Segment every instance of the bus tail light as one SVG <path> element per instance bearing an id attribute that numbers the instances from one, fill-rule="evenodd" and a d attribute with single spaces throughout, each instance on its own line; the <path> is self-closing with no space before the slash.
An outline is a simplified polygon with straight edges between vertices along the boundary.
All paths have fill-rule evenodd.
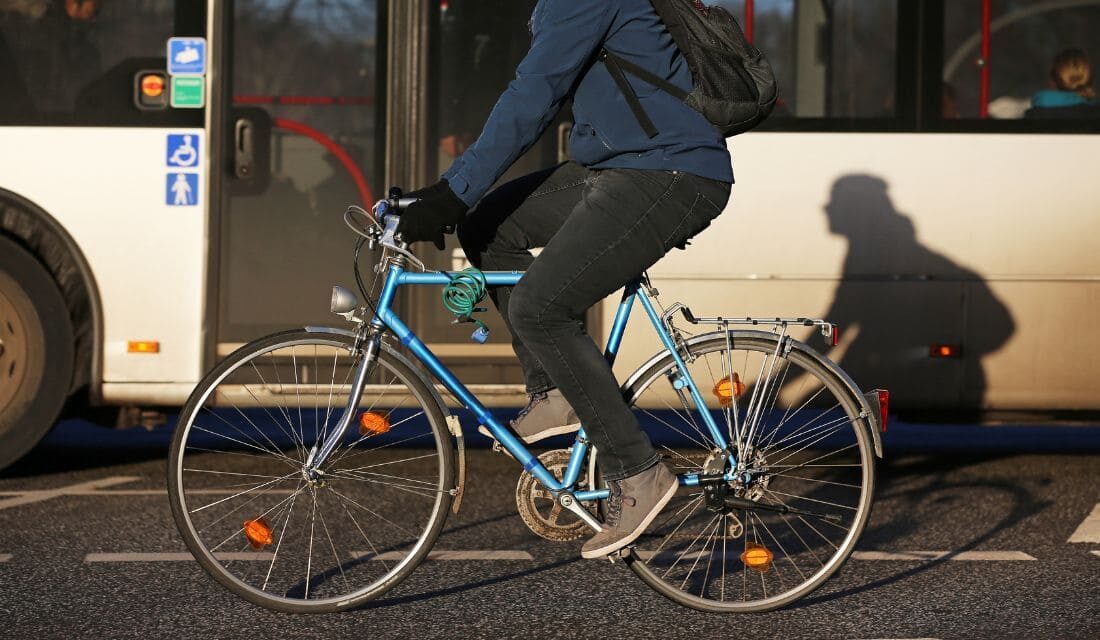
<path id="1" fill-rule="evenodd" d="M 160 346 L 159 341 L 128 341 L 127 353 L 138 354 L 158 354 L 160 351 Z"/>
<path id="2" fill-rule="evenodd" d="M 933 344 L 930 348 L 930 357 L 939 359 L 958 358 L 962 356 L 962 348 L 960 345 L 938 344 Z"/>

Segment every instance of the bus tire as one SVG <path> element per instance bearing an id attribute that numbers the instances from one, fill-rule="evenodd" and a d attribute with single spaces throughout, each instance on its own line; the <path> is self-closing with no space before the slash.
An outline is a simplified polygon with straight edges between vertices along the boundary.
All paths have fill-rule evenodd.
<path id="1" fill-rule="evenodd" d="M 14 241 L 0 235 L 0 470 L 19 459 L 38 443 L 54 424 L 67 398 L 72 380 L 74 361 L 74 335 L 65 300 L 49 272 L 35 257 Z"/>

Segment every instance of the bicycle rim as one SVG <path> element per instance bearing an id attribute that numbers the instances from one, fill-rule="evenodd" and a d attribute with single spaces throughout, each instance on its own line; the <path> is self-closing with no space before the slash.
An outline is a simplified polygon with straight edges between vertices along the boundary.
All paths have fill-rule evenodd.
<path id="1" fill-rule="evenodd" d="M 684 605 L 705 611 L 746 612 L 774 610 L 805 596 L 826 581 L 847 560 L 869 516 L 873 490 L 873 447 L 858 400 L 825 360 L 796 341 L 786 353 L 777 353 L 777 336 L 758 332 L 733 332 L 691 341 L 692 360 L 687 366 L 715 421 L 733 444 L 732 455 L 719 449 L 686 391 L 675 389 L 684 379 L 669 355 L 639 376 L 628 392 L 641 420 L 651 429 L 665 462 L 678 474 L 729 474 L 737 478 L 709 488 L 683 487 L 631 550 L 626 562 L 642 579 L 663 594 Z M 673 435 L 674 444 L 661 443 L 661 435 Z"/>
<path id="2" fill-rule="evenodd" d="M 243 347 L 220 364 L 199 385 L 180 414 L 170 459 L 169 492 L 176 524 L 193 555 L 210 574 L 231 591 L 263 607 L 290 612 L 328 612 L 353 607 L 387 592 L 421 562 L 442 528 L 453 497 L 453 450 L 438 403 L 420 377 L 398 358 L 382 350 L 352 425 L 315 480 L 303 473 L 306 459 L 335 425 L 348 402 L 355 359 L 350 355 L 353 339 L 341 334 L 298 331 L 270 336 Z"/>

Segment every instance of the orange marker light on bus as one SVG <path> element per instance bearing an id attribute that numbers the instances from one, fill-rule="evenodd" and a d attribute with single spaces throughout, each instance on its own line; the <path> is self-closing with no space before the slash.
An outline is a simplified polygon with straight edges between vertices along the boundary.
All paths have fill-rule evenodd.
<path id="1" fill-rule="evenodd" d="M 361 414 L 359 419 L 360 425 L 359 431 L 362 436 L 380 435 L 388 432 L 391 428 L 391 424 L 387 416 L 383 413 L 371 411 L 366 411 Z"/>
<path id="2" fill-rule="evenodd" d="M 731 405 L 734 399 L 740 399 L 745 392 L 746 386 L 741 380 L 738 373 L 734 372 L 731 376 L 724 377 L 716 383 L 712 391 L 719 400 L 723 407 Z"/>
<path id="3" fill-rule="evenodd" d="M 156 354 L 160 352 L 160 346 L 159 341 L 129 341 L 128 343 L 127 352 L 137 354 Z"/>
<path id="4" fill-rule="evenodd" d="M 774 556 L 766 547 L 757 543 L 749 542 L 746 545 L 746 550 L 741 554 L 740 558 L 747 567 L 764 573 L 770 569 Z"/>
<path id="5" fill-rule="evenodd" d="M 265 518 L 261 517 L 256 519 L 243 521 L 243 532 L 250 545 L 254 549 L 260 549 L 273 543 L 273 536 L 271 527 Z"/>

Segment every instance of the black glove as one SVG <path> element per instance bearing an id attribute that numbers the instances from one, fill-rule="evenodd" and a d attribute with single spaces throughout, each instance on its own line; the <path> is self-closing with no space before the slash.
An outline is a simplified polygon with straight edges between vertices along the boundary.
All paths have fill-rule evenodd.
<path id="1" fill-rule="evenodd" d="M 396 230 L 403 242 L 410 243 L 421 241 L 432 241 L 439 250 L 444 250 L 443 233 L 453 233 L 457 225 L 466 214 L 468 207 L 450 188 L 447 181 L 444 179 L 431 186 L 405 194 L 405 198 L 417 198 L 416 202 L 408 206 L 401 216 Z"/>

